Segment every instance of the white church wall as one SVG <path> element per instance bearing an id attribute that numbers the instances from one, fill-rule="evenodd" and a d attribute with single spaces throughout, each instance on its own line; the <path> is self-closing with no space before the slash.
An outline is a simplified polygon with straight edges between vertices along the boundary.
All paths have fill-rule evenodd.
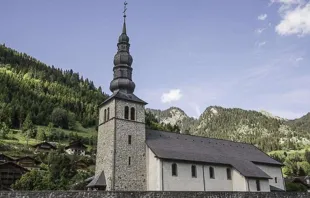
<path id="1" fill-rule="evenodd" d="M 233 183 L 232 181 L 234 178 L 232 173 L 231 177 L 232 175 L 232 179 L 230 180 L 227 179 L 227 174 L 226 169 L 230 167 L 226 166 L 212 166 L 214 169 L 214 179 L 210 178 L 209 168 L 210 166 L 209 165 L 205 165 L 204 167 L 205 179 L 205 190 L 208 191 L 232 191 L 233 189 Z"/>
<path id="2" fill-rule="evenodd" d="M 269 179 L 269 184 L 276 187 L 284 190 L 285 189 L 284 182 L 282 174 L 281 167 L 279 166 L 261 165 L 259 163 L 258 167 L 271 177 L 273 178 L 271 179 Z"/>
<path id="3" fill-rule="evenodd" d="M 163 190 L 166 191 L 204 191 L 203 180 L 203 170 L 202 165 L 194 164 L 189 163 L 175 162 L 177 165 L 177 176 L 172 176 L 172 166 L 173 162 L 168 161 L 164 161 L 162 162 L 163 166 Z M 193 178 L 191 174 L 191 167 L 192 165 L 196 165 L 197 173 L 197 177 Z"/>
<path id="4" fill-rule="evenodd" d="M 161 183 L 162 185 L 161 178 L 161 160 L 158 158 L 156 158 L 154 153 L 147 147 L 146 149 L 147 165 L 147 190 L 150 191 L 156 191 L 161 190 Z"/>
<path id="5" fill-rule="evenodd" d="M 245 177 L 238 172 L 237 170 L 233 169 L 232 170 L 232 181 L 233 191 L 248 191 L 247 181 Z"/>
<path id="6" fill-rule="evenodd" d="M 263 192 L 270 192 L 270 188 L 268 179 L 259 179 L 260 191 Z M 251 192 L 255 192 L 259 191 L 257 189 L 256 179 L 248 179 L 249 191 Z"/>

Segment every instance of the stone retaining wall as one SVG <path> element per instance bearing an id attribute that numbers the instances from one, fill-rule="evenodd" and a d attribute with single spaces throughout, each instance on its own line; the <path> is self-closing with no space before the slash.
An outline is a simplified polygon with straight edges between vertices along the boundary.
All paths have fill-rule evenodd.
<path id="1" fill-rule="evenodd" d="M 205 192 L 116 192 L 94 191 L 51 191 L 25 192 L 16 192 L 0 191 L 0 198 L 72 198 L 70 197 L 78 198 L 186 198 L 190 197 L 199 198 L 257 198 L 303 198 L 310 197 L 310 193 L 298 193 L 290 192 L 292 193 L 282 192 L 272 192 L 268 193 L 258 192 Z"/>

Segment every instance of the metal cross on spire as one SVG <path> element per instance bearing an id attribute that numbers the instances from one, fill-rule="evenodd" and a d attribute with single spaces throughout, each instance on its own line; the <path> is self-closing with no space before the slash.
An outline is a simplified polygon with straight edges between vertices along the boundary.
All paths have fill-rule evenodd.
<path id="1" fill-rule="evenodd" d="M 125 0 L 124 4 L 124 8 L 123 15 L 124 13 L 123 17 L 126 18 L 127 4 L 128 4 Z"/>

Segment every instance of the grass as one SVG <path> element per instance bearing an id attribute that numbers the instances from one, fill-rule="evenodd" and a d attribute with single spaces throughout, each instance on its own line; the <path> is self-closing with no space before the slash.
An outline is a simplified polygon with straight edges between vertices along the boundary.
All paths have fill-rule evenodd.
<path id="1" fill-rule="evenodd" d="M 0 154 L 1 152 L 10 156 L 21 156 L 30 154 L 30 155 L 34 152 L 30 150 L 32 146 L 41 142 L 43 141 L 39 140 L 38 140 L 34 138 L 29 138 L 28 141 L 28 145 L 27 143 L 27 139 L 24 134 L 20 130 L 12 129 L 9 134 L 8 134 L 6 139 L 1 139 L 0 137 Z M 58 132 L 62 132 L 67 135 L 71 134 L 69 133 L 77 134 L 77 135 L 85 138 L 86 137 L 96 136 L 97 134 L 95 127 L 89 128 L 85 128 L 79 123 L 78 122 L 75 130 L 69 130 L 58 128 L 54 128 Z M 46 126 L 36 126 L 38 131 L 43 130 L 47 135 L 48 133 L 48 127 Z M 62 145 L 66 145 L 70 142 L 68 140 L 64 140 L 64 141 L 57 142 Z M 92 148 L 92 146 L 88 146 L 88 150 Z"/>

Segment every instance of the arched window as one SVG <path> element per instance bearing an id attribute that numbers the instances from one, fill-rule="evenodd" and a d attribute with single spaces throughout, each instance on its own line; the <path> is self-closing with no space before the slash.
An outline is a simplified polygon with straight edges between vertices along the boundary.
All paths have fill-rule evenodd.
<path id="1" fill-rule="evenodd" d="M 110 117 L 109 107 L 107 110 L 107 119 L 108 121 L 110 119 L 109 115 Z"/>
<path id="2" fill-rule="evenodd" d="M 177 165 L 178 164 L 174 163 L 172 165 L 172 176 L 177 176 Z"/>
<path id="3" fill-rule="evenodd" d="M 125 112 L 124 117 L 125 119 L 129 119 L 129 107 L 127 106 L 125 106 Z"/>
<path id="4" fill-rule="evenodd" d="M 197 169 L 195 165 L 192 165 L 191 168 L 191 173 L 193 178 L 197 178 Z"/>
<path id="5" fill-rule="evenodd" d="M 214 179 L 215 177 L 214 172 L 214 168 L 213 167 L 209 167 L 209 174 L 211 179 Z"/>
<path id="6" fill-rule="evenodd" d="M 227 179 L 230 180 L 231 180 L 231 169 L 229 168 L 226 169 L 227 175 Z"/>
<path id="7" fill-rule="evenodd" d="M 135 120 L 135 108 L 133 106 L 131 109 L 131 113 L 130 111 L 131 115 L 131 120 Z"/>
<path id="8" fill-rule="evenodd" d="M 106 108 L 104 111 L 104 123 L 106 120 Z"/>

